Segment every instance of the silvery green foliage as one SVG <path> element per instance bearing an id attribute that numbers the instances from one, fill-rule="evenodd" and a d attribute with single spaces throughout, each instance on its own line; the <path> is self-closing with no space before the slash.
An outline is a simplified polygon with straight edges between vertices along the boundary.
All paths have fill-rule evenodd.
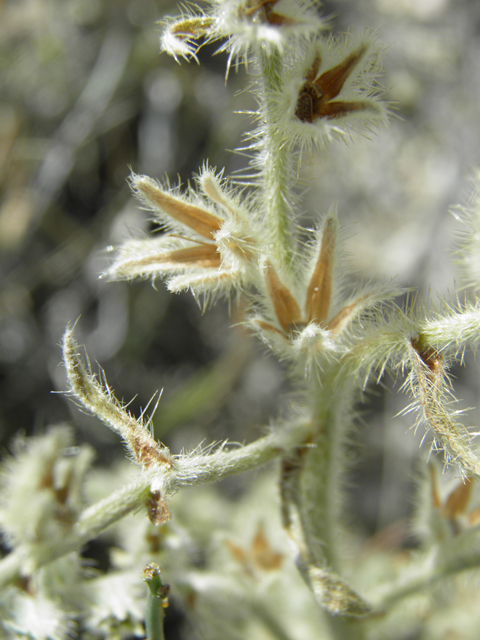
<path id="1" fill-rule="evenodd" d="M 215 42 L 227 56 L 227 72 L 243 63 L 252 74 L 252 90 L 259 105 L 243 151 L 251 156 L 251 174 L 239 184 L 205 163 L 188 190 L 132 173 L 131 189 L 164 228 L 165 234 L 131 240 L 116 249 L 106 277 L 114 280 L 139 278 L 163 279 L 171 292 L 190 290 L 204 308 L 221 296 L 248 300 L 245 322 L 275 357 L 285 361 L 298 393 L 289 413 L 268 426 L 265 436 L 245 446 L 218 445 L 175 455 L 153 439 L 150 420 L 137 419 L 115 397 L 102 372 L 96 375 L 77 347 L 72 327 L 65 332 L 63 347 L 70 395 L 122 437 L 140 471 L 126 486 L 114 481 L 110 490 L 87 506 L 81 490 L 92 457 L 88 448 L 74 449 L 71 433 L 63 428 L 18 446 L 14 456 L 4 463 L 0 523 L 11 552 L 0 563 L 2 626 L 7 637 L 62 639 L 75 634 L 79 621 L 87 638 L 142 635 L 144 587 L 140 578 L 142 568 L 156 562 L 168 577 L 174 600 L 182 605 L 196 632 L 210 638 L 330 638 L 334 639 L 437 638 L 450 629 L 440 584 L 448 583 L 451 619 L 467 614 L 469 623 L 460 625 L 464 638 L 475 638 L 479 613 L 465 598 L 464 572 L 478 568 L 478 477 L 480 469 L 474 430 L 463 424 L 448 370 L 480 339 L 479 299 L 455 295 L 435 306 L 410 298 L 401 306 L 396 302 L 401 289 L 385 281 L 350 285 L 351 275 L 343 258 L 339 216 L 333 207 L 310 228 L 302 228 L 297 183 L 302 160 L 316 147 L 327 155 L 331 144 L 355 131 L 367 133 L 388 121 L 388 108 L 381 94 L 382 48 L 370 32 L 336 38 L 327 34 L 316 3 L 308 0 L 210 0 L 204 9 L 189 5 L 180 17 L 163 21 L 161 48 L 177 60 L 197 60 L 201 44 Z M 357 558 L 345 522 L 345 480 L 349 467 L 347 446 L 366 383 L 380 380 L 385 371 L 403 376 L 403 388 L 409 396 L 412 424 L 427 431 L 433 453 L 418 474 L 417 508 L 414 523 L 420 547 L 410 556 L 378 548 Z M 463 284 L 478 288 L 478 244 L 480 209 L 477 196 L 457 214 L 468 226 L 457 251 Z M 78 550 L 112 524 L 115 541 L 110 573 L 100 577 L 82 567 Z M 228 503 L 207 483 L 264 465 L 274 459 L 278 465 L 253 485 L 239 504 Z M 193 501 L 180 489 L 201 484 Z M 443 451 L 444 474 L 436 451 Z M 137 510 L 135 519 L 123 518 Z"/>

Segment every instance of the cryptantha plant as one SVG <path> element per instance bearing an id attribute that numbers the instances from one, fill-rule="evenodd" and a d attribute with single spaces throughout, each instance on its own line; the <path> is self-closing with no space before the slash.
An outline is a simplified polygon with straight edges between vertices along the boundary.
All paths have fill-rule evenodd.
<path id="1" fill-rule="evenodd" d="M 184 486 L 204 484 L 278 460 L 280 517 L 298 572 L 325 616 L 322 633 L 336 639 L 379 637 L 380 619 L 391 633 L 387 615 L 399 600 L 422 592 L 441 579 L 478 565 L 475 509 L 470 503 L 480 466 L 474 443 L 475 433 L 460 422 L 448 369 L 479 339 L 480 308 L 477 298 L 429 307 L 409 300 L 401 307 L 394 303 L 401 291 L 390 283 L 369 282 L 348 290 L 349 272 L 342 258 L 338 215 L 333 208 L 312 228 L 302 228 L 297 181 L 302 160 L 316 147 L 326 154 L 332 141 L 350 138 L 352 130 L 366 133 L 388 121 L 388 109 L 380 91 L 382 48 L 371 33 L 335 37 L 327 33 L 314 0 L 211 0 L 203 10 L 190 4 L 178 19 L 167 18 L 162 26 L 161 47 L 178 61 L 196 59 L 201 44 L 215 42 L 227 56 L 227 73 L 242 64 L 253 74 L 251 89 L 258 104 L 254 125 L 242 149 L 250 155 L 250 171 L 234 181 L 205 163 L 195 178 L 195 186 L 184 189 L 134 173 L 129 180 L 134 193 L 162 227 L 162 233 L 128 241 L 116 249 L 111 266 L 103 276 L 112 280 L 163 279 L 171 292 L 190 290 L 204 308 L 220 297 L 248 300 L 245 323 L 275 355 L 286 362 L 298 392 L 290 415 L 269 426 L 267 435 L 247 445 L 229 448 L 228 444 L 176 456 L 154 440 L 148 421 L 135 419 L 113 395 L 103 374 L 96 376 L 82 358 L 71 328 L 66 331 L 63 345 L 70 395 L 123 438 L 131 456 L 143 471 L 132 484 L 82 511 L 73 502 L 65 535 L 57 547 L 39 555 L 36 544 L 47 544 L 42 528 L 55 528 L 55 519 L 39 520 L 34 542 L 14 524 L 13 507 L 7 499 L 0 512 L 2 526 L 15 550 L 0 565 L 0 583 L 10 583 L 64 554 L 75 551 L 104 528 L 134 509 L 145 508 L 153 526 L 160 527 L 171 518 L 168 497 Z M 351 565 L 347 534 L 344 530 L 344 484 L 349 465 L 347 444 L 354 422 L 356 406 L 369 379 L 379 380 L 386 369 L 402 376 L 420 427 L 428 429 L 432 449 L 442 449 L 445 462 L 460 470 L 462 480 L 449 492 L 439 489 L 436 467 L 422 477 L 421 514 L 431 513 L 417 523 L 426 542 L 423 556 L 380 575 L 383 585 L 364 584 Z M 249 626 L 231 611 L 223 613 L 231 628 L 222 627 L 218 635 L 235 637 L 236 624 L 249 637 L 262 637 L 266 626 L 273 637 L 290 637 L 278 622 L 267 595 L 244 577 L 238 582 L 218 572 L 200 574 L 161 555 L 188 601 L 207 592 L 213 602 L 225 590 L 261 624 Z M 254 536 L 250 551 L 229 541 L 229 549 L 251 579 L 268 557 L 286 594 L 291 592 L 292 577 L 261 531 Z M 478 196 L 470 209 L 460 211 L 474 232 L 466 234 L 459 254 L 466 283 L 477 285 Z M 149 594 L 148 637 L 162 637 L 162 616 L 153 610 L 167 598 L 156 565 L 149 565 L 149 580 L 158 585 Z M 316 619 L 306 604 L 306 625 L 310 636 L 316 633 Z M 45 496 L 45 515 L 56 508 L 56 491 Z M 75 490 L 74 475 L 64 491 Z M 288 595 L 285 611 L 297 597 Z M 7 490 L 12 482 L 6 465 Z"/>

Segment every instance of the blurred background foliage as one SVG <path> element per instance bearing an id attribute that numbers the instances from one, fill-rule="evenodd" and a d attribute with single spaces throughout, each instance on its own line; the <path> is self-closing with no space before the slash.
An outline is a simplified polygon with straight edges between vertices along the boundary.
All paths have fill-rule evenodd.
<path id="1" fill-rule="evenodd" d="M 231 113 L 254 108 L 253 98 L 246 92 L 244 70 L 232 74 L 225 86 L 225 59 L 211 45 L 200 50 L 200 64 L 179 64 L 158 52 L 159 19 L 179 13 L 176 3 L 165 0 L 2 0 L 0 6 L 0 444 L 5 451 L 15 433 L 38 434 L 48 425 L 66 421 L 75 423 L 79 441 L 93 442 L 100 466 L 124 456 L 118 439 L 93 418 L 84 415 L 62 395 L 50 393 L 66 389 L 59 343 L 66 324 L 77 321 L 77 334 L 93 362 L 101 363 L 118 397 L 133 401 L 131 407 L 137 414 L 158 389 L 165 389 L 155 419 L 156 435 L 176 451 L 228 437 L 236 441 L 250 441 L 287 405 L 289 385 L 280 366 L 237 324 L 242 318 L 241 306 L 222 303 L 203 314 L 191 295 L 169 295 L 161 282 L 109 283 L 98 278 L 110 259 L 106 248 L 154 228 L 148 216 L 131 197 L 127 183 L 130 170 L 186 184 L 206 159 L 228 175 L 243 168 L 247 161 L 242 155 L 233 153 L 249 123 L 245 115 Z M 338 144 L 307 159 L 301 175 L 305 192 L 302 213 L 311 218 L 325 213 L 336 202 L 342 223 L 352 278 L 394 278 L 403 285 L 418 287 L 424 296 L 437 291 L 446 296 L 454 285 L 451 251 L 457 224 L 447 207 L 465 199 L 468 190 L 465 178 L 480 158 L 480 4 L 475 0 L 336 0 L 322 4 L 336 31 L 373 29 L 386 46 L 384 85 L 393 107 L 391 126 L 368 139 L 354 135 L 351 144 Z M 422 434 L 409 432 L 410 416 L 391 419 L 406 404 L 403 397 L 383 392 L 394 384 L 387 378 L 382 386 L 370 389 L 359 422 L 357 439 L 363 451 L 353 478 L 351 516 L 366 533 L 402 520 L 410 508 L 409 487 Z M 459 394 L 468 406 L 478 405 L 477 366 L 467 359 L 469 369 L 455 371 Z M 234 496 L 248 479 L 240 478 L 226 484 Z"/>

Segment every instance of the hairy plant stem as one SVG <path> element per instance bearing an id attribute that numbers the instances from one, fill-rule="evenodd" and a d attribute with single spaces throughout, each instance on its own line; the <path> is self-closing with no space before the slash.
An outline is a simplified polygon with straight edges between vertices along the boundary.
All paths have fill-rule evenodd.
<path id="1" fill-rule="evenodd" d="M 346 379 L 342 388 L 338 386 L 337 371 L 326 372 L 322 376 L 321 380 L 314 378 L 310 384 L 310 396 L 313 400 L 312 408 L 314 417 L 313 423 L 316 429 L 315 446 L 307 456 L 305 472 L 305 485 L 307 511 L 304 524 L 308 546 L 314 557 L 315 563 L 325 567 L 339 575 L 343 575 L 345 561 L 341 525 L 346 466 L 347 459 L 345 449 L 348 432 L 351 425 L 353 409 L 356 394 L 351 381 Z M 364 637 L 362 621 L 350 620 L 343 617 L 328 615 L 328 622 L 332 636 L 336 640 L 360 640 Z"/>
<path id="2" fill-rule="evenodd" d="M 59 544 L 41 544 L 20 546 L 0 561 L 0 589 L 52 561 L 73 551 L 78 551 L 89 541 L 98 536 L 100 532 L 129 513 L 145 506 L 152 487 L 159 489 L 166 495 L 172 494 L 182 487 L 197 485 L 216 481 L 228 476 L 259 467 L 274 459 L 283 455 L 291 448 L 297 446 L 305 437 L 308 425 L 299 421 L 283 427 L 277 431 L 248 445 L 228 450 L 222 447 L 210 454 L 196 454 L 182 456 L 174 460 L 172 469 L 159 465 L 138 476 L 134 482 L 84 510 L 75 524 Z"/>
<path id="3" fill-rule="evenodd" d="M 264 129 L 262 137 L 262 145 L 260 150 L 262 162 L 262 173 L 264 184 L 263 192 L 264 196 L 263 204 L 266 218 L 270 225 L 272 233 L 272 243 L 275 247 L 277 252 L 281 249 L 281 257 L 285 265 L 289 265 L 293 260 L 291 217 L 291 168 L 290 157 L 291 153 L 286 142 L 278 131 L 278 119 L 275 115 L 275 93 L 282 90 L 282 58 L 278 51 L 268 54 L 261 49 L 257 55 L 263 81 L 263 107 L 262 116 L 264 120 Z"/>
<path id="4" fill-rule="evenodd" d="M 344 483 L 345 463 L 345 435 L 351 415 L 353 402 L 351 384 L 347 381 L 343 389 L 338 389 L 338 384 L 330 382 L 337 376 L 326 372 L 321 381 L 313 380 L 310 384 L 310 396 L 312 400 L 313 423 L 316 430 L 314 443 L 315 447 L 308 455 L 305 472 L 305 479 L 308 484 L 305 488 L 308 505 L 314 505 L 313 513 L 309 511 L 309 516 L 305 523 L 306 533 L 310 540 L 309 547 L 321 556 L 314 559 L 340 574 L 342 570 L 342 553 L 338 546 L 341 541 L 340 525 L 342 501 L 342 488 Z"/>
<path id="5" fill-rule="evenodd" d="M 346 435 L 352 419 L 352 406 L 355 399 L 355 387 L 349 378 L 339 388 L 336 367 L 331 367 L 322 373 L 322 379 L 310 379 L 308 392 L 311 421 L 310 430 L 303 442 L 282 461 L 280 481 L 283 523 L 296 549 L 296 563 L 300 573 L 313 592 L 318 603 L 327 614 L 332 636 L 335 640 L 360 640 L 363 636 L 363 626 L 361 620 L 375 613 L 371 607 L 342 577 L 344 551 L 341 538 L 342 488 L 346 466 L 345 445 Z"/>
<path id="6" fill-rule="evenodd" d="M 109 496 L 84 510 L 75 524 L 62 540 L 54 544 L 41 543 L 29 545 L 21 545 L 0 561 L 0 590 L 15 582 L 21 577 L 29 575 L 37 569 L 71 552 L 80 550 L 86 543 L 95 538 L 109 526 L 143 505 L 147 499 L 150 489 L 150 480 L 147 474 L 143 474 L 132 483 L 113 493 Z"/>

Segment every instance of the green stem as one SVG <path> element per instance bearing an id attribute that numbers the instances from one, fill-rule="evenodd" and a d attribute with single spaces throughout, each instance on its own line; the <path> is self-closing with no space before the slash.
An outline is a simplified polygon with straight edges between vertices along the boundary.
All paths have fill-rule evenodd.
<path id="1" fill-rule="evenodd" d="M 352 405 L 355 399 L 355 385 L 348 377 L 339 386 L 335 368 L 331 367 L 328 371 L 322 372 L 322 379 L 312 379 L 309 390 L 311 418 L 309 432 L 301 445 L 287 455 L 282 462 L 280 481 L 283 523 L 296 549 L 296 563 L 300 573 L 313 592 L 318 603 L 326 613 L 332 636 L 336 640 L 360 640 L 363 636 L 363 624 L 360 620 L 375 613 L 371 607 L 341 576 L 343 561 L 340 526 L 342 502 L 342 493 L 346 463 L 345 447 L 346 433 L 352 421 Z"/>
<path id="2" fill-rule="evenodd" d="M 345 450 L 346 442 L 351 427 L 355 390 L 350 380 L 344 380 L 343 388 L 329 382 L 337 376 L 327 374 L 318 382 L 312 382 L 311 397 L 315 398 L 314 407 L 315 422 L 317 426 L 316 447 L 308 457 L 305 478 L 308 501 L 305 521 L 306 535 L 309 548 L 313 553 L 317 565 L 325 567 L 341 576 L 344 569 L 344 544 L 341 523 L 347 458 Z M 361 640 L 364 636 L 364 623 L 360 620 L 352 620 L 344 617 L 327 614 L 327 620 L 332 637 L 336 640 Z"/>
<path id="3" fill-rule="evenodd" d="M 337 371 L 324 371 L 321 380 L 313 379 L 310 385 L 310 396 L 313 400 L 312 408 L 314 429 L 313 446 L 306 457 L 303 471 L 302 490 L 302 518 L 306 544 L 313 565 L 326 569 L 331 576 L 342 576 L 344 565 L 344 548 L 341 523 L 343 502 L 343 491 L 347 462 L 345 449 L 348 433 L 351 427 L 353 408 L 356 394 L 354 384 L 348 379 L 342 379 L 342 386 L 338 383 Z M 341 615 L 333 615 L 327 611 L 327 619 L 332 637 L 336 640 L 361 640 L 364 636 L 364 625 L 362 621 L 349 619 Z M 352 591 L 347 583 L 341 585 L 342 594 L 339 598 L 339 604 L 345 608 L 359 606 L 368 608 L 368 603 Z"/>
<path id="4" fill-rule="evenodd" d="M 337 377 L 326 372 L 318 384 L 316 380 L 311 383 L 311 396 L 314 400 L 313 411 L 316 433 L 314 441 L 315 446 L 307 457 L 304 473 L 304 489 L 307 501 L 306 508 L 305 528 L 309 547 L 315 555 L 315 562 L 341 574 L 343 569 L 342 534 L 340 523 L 343 498 L 342 493 L 345 482 L 346 460 L 345 448 L 347 432 L 351 424 L 354 391 L 350 382 L 345 380 L 343 390 L 338 386 L 338 379 L 333 385 L 329 382 Z"/>
<path id="5" fill-rule="evenodd" d="M 160 465 L 139 476 L 134 482 L 84 510 L 76 523 L 62 541 L 48 544 L 42 543 L 20 546 L 0 561 L 0 590 L 19 579 L 25 572 L 24 566 L 32 566 L 32 562 L 38 568 L 68 553 L 79 550 L 90 540 L 94 539 L 102 531 L 131 512 L 145 505 L 150 492 L 151 484 L 159 485 L 164 495 L 173 494 L 182 487 L 191 486 L 217 481 L 225 477 L 257 468 L 278 457 L 282 456 L 304 440 L 308 425 L 299 422 L 283 426 L 275 432 L 248 445 L 226 450 L 222 447 L 209 454 L 187 455 L 175 459 L 173 467 L 169 469 L 164 465 Z"/>
<path id="6" fill-rule="evenodd" d="M 152 563 L 145 567 L 143 577 L 148 587 L 145 622 L 146 636 L 147 640 L 165 640 L 164 631 L 164 618 L 165 616 L 164 609 L 168 604 L 168 594 L 170 589 L 169 585 L 163 585 L 161 578 L 159 565 Z"/>
<path id="7" fill-rule="evenodd" d="M 61 541 L 56 540 L 48 544 L 44 542 L 28 545 L 21 545 L 0 561 L 0 590 L 17 581 L 21 576 L 30 574 L 32 565 L 37 569 L 69 553 L 80 550 L 87 542 L 95 538 L 110 525 L 124 517 L 144 504 L 150 491 L 150 480 L 146 474 L 139 477 L 132 483 L 115 492 L 106 498 L 89 507 L 82 512 L 77 522 Z M 24 570 L 26 566 L 30 567 L 29 571 Z"/>
<path id="8" fill-rule="evenodd" d="M 262 166 L 261 171 L 263 177 L 264 211 L 272 233 L 272 243 L 286 265 L 290 264 L 293 258 L 291 221 L 292 217 L 292 200 L 291 177 L 292 173 L 291 152 L 279 129 L 276 113 L 278 109 L 275 103 L 275 95 L 280 93 L 283 88 L 282 71 L 282 58 L 278 51 L 267 54 L 265 51 L 260 51 L 258 57 L 263 83 L 263 114 L 264 124 L 263 137 L 260 150 Z"/>

